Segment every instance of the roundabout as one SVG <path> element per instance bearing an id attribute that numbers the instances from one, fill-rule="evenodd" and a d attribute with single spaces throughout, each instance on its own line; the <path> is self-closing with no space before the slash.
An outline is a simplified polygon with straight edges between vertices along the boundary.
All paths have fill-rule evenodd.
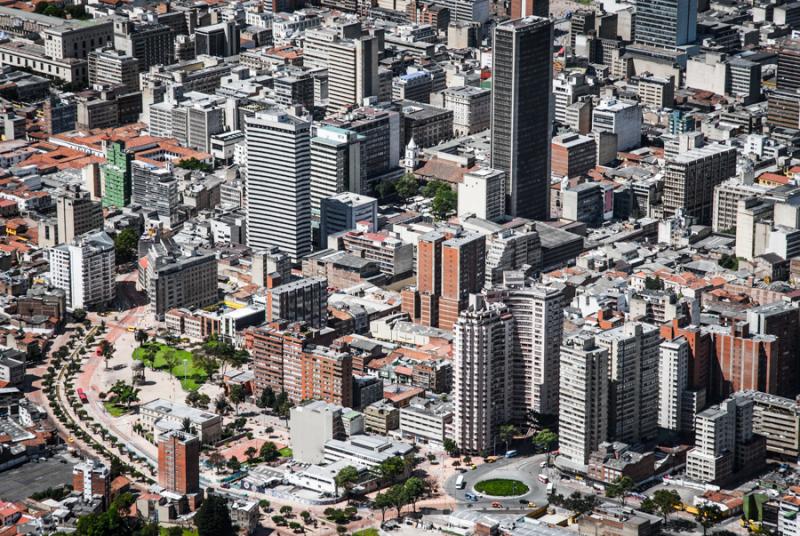
<path id="1" fill-rule="evenodd" d="M 489 479 L 480 481 L 475 484 L 474 489 L 478 492 L 490 497 L 518 497 L 526 495 L 531 490 L 528 486 L 519 480 L 511 479 L 495 478 L 497 479 Z"/>

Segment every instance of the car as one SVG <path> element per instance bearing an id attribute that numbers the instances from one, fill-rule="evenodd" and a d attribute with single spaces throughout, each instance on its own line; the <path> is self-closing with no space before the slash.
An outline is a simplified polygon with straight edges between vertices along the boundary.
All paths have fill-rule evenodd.
<path id="1" fill-rule="evenodd" d="M 496 501 L 495 501 L 491 503 L 491 506 L 494 508 L 502 508 L 502 504 L 500 502 Z"/>
<path id="2" fill-rule="evenodd" d="M 523 505 L 528 505 L 528 501 L 525 499 L 521 499 L 520 498 L 519 503 Z"/>
<path id="3" fill-rule="evenodd" d="M 547 461 L 542 461 L 539 465 L 540 468 L 544 468 L 547 467 Z"/>
<path id="4" fill-rule="evenodd" d="M 534 502 L 528 502 L 528 508 L 537 508 L 537 504 Z"/>

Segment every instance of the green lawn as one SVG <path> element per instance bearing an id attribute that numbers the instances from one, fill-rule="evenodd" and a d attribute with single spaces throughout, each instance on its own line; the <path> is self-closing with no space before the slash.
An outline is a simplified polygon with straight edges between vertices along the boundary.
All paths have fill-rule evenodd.
<path id="1" fill-rule="evenodd" d="M 104 402 L 104 406 L 107 412 L 113 417 L 119 417 L 125 414 L 128 411 L 123 407 L 119 406 L 112 402 Z"/>
<path id="2" fill-rule="evenodd" d="M 281 457 L 288 458 L 292 456 L 293 454 L 292 449 L 288 447 L 284 447 L 278 451 Z"/>
<path id="3" fill-rule="evenodd" d="M 197 390 L 208 378 L 208 371 L 194 364 L 193 354 L 188 351 L 174 348 L 166 344 L 148 343 L 143 346 L 134 350 L 133 358 L 144 362 L 150 368 L 161 370 L 168 369 L 170 361 L 174 365 L 169 372 L 181 381 L 182 389 L 189 391 Z M 150 353 L 150 348 L 156 351 Z"/>
<path id="4" fill-rule="evenodd" d="M 525 484 L 517 480 L 503 479 L 491 479 L 478 482 L 475 486 L 475 490 L 486 495 L 498 497 L 511 496 L 519 496 L 527 493 L 529 489 Z"/>
<path id="5" fill-rule="evenodd" d="M 352 536 L 379 536 L 379 533 L 380 534 L 378 530 L 374 528 L 368 528 L 352 533 Z"/>
<path id="6" fill-rule="evenodd" d="M 197 530 L 183 529 L 183 531 L 182 536 L 197 536 L 198 534 Z M 169 530 L 165 527 L 161 527 L 160 530 L 160 535 L 163 536 L 167 536 Z"/>

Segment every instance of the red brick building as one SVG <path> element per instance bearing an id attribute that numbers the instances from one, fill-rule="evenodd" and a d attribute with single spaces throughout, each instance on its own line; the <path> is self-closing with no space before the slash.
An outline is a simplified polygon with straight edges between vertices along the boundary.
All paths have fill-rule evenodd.
<path id="1" fill-rule="evenodd" d="M 301 388 L 301 400 L 320 400 L 345 407 L 352 407 L 352 386 L 353 382 L 352 365 L 352 356 L 347 352 L 340 352 L 327 347 L 317 346 L 302 353 Z"/>
<path id="2" fill-rule="evenodd" d="M 158 484 L 169 491 L 184 495 L 200 493 L 199 480 L 199 464 L 200 442 L 196 436 L 178 431 L 172 431 L 161 435 L 158 441 Z"/>

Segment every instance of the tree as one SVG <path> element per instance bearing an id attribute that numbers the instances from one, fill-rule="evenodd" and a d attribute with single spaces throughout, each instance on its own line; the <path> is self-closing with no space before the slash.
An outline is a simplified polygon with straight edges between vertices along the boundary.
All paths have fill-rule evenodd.
<path id="1" fill-rule="evenodd" d="M 334 478 L 336 496 L 339 492 L 339 488 L 345 488 L 345 494 L 349 493 L 350 486 L 358 481 L 359 473 L 355 467 L 348 465 L 341 469 L 338 474 Z"/>
<path id="2" fill-rule="evenodd" d="M 252 463 L 253 460 L 257 452 L 258 452 L 256 448 L 252 446 L 249 446 L 245 451 L 245 455 L 247 458 L 248 463 Z"/>
<path id="3" fill-rule="evenodd" d="M 647 513 L 654 514 L 658 509 L 658 505 L 649 497 L 647 497 L 641 501 L 639 509 Z M 666 517 L 665 522 L 666 524 Z"/>
<path id="4" fill-rule="evenodd" d="M 243 386 L 238 384 L 235 384 L 230 386 L 229 395 L 230 401 L 234 404 L 235 410 L 236 415 L 238 415 L 238 410 L 239 404 L 245 400 L 245 392 Z"/>
<path id="5" fill-rule="evenodd" d="M 261 458 L 264 462 L 271 462 L 277 459 L 280 455 L 280 454 L 276 446 L 273 442 L 267 441 L 261 445 L 259 454 Z"/>
<path id="6" fill-rule="evenodd" d="M 141 329 L 137 329 L 134 335 L 136 342 L 141 346 L 145 343 L 146 343 L 149 337 L 147 332 L 146 331 Z"/>
<path id="7" fill-rule="evenodd" d="M 119 232 L 114 238 L 115 260 L 117 264 L 122 264 L 132 262 L 136 257 L 138 246 L 139 237 L 137 232 L 132 228 L 128 227 Z"/>
<path id="8" fill-rule="evenodd" d="M 511 424 L 500 425 L 499 434 L 499 438 L 505 443 L 506 451 L 508 451 L 510 441 L 511 441 L 516 434 L 517 430 L 515 426 Z"/>
<path id="9" fill-rule="evenodd" d="M 241 466 L 240 462 L 236 456 L 232 456 L 227 462 L 227 467 L 233 472 L 237 472 L 240 470 Z"/>
<path id="10" fill-rule="evenodd" d="M 738 258 L 734 255 L 722 254 L 718 262 L 719 265 L 724 268 L 735 271 L 739 269 L 739 262 Z"/>
<path id="11" fill-rule="evenodd" d="M 429 182 L 422 188 L 421 192 L 424 197 L 429 198 L 434 198 L 441 188 L 450 188 L 447 184 L 442 181 L 434 180 Z"/>
<path id="12" fill-rule="evenodd" d="M 292 515 L 293 509 L 292 507 L 288 505 L 283 505 L 279 510 L 280 513 L 288 517 Z"/>
<path id="13" fill-rule="evenodd" d="M 190 418 L 189 417 L 185 417 L 182 421 L 182 431 L 186 433 L 192 433 L 193 429 L 192 422 Z"/>
<path id="14" fill-rule="evenodd" d="M 181 160 L 177 163 L 177 167 L 184 169 L 193 170 L 197 170 L 205 172 L 209 172 L 213 169 L 210 165 L 193 157 Z"/>
<path id="15" fill-rule="evenodd" d="M 375 191 L 378 196 L 379 200 L 384 200 L 389 197 L 394 193 L 394 184 L 390 181 L 385 179 L 375 186 Z"/>
<path id="16" fill-rule="evenodd" d="M 413 173 L 406 173 L 395 183 L 395 190 L 397 194 L 404 202 L 415 195 L 419 188 L 419 183 Z"/>
<path id="17" fill-rule="evenodd" d="M 259 507 L 260 507 L 262 511 L 266 512 L 269 510 L 270 506 L 270 501 L 263 499 L 259 501 Z"/>
<path id="18" fill-rule="evenodd" d="M 390 488 L 388 493 L 391 501 L 392 506 L 397 510 L 397 517 L 400 518 L 402 509 L 407 503 L 407 497 L 406 492 L 402 484 L 397 484 Z"/>
<path id="19" fill-rule="evenodd" d="M 197 527 L 199 536 L 217 536 L 223 534 L 235 534 L 231 520 L 226 500 L 218 495 L 210 494 L 203 502 L 194 517 L 194 522 Z"/>
<path id="20" fill-rule="evenodd" d="M 228 401 L 225 399 L 224 395 L 220 394 L 214 401 L 214 405 L 216 412 L 222 414 L 226 413 L 229 407 Z"/>
<path id="21" fill-rule="evenodd" d="M 273 389 L 268 385 L 261 393 L 258 402 L 257 406 L 264 408 L 273 408 L 275 401 L 276 397 Z"/>
<path id="22" fill-rule="evenodd" d="M 208 460 L 211 466 L 218 472 L 225 464 L 225 460 L 224 456 L 220 453 L 215 451 L 209 455 Z"/>
<path id="23" fill-rule="evenodd" d="M 448 214 L 456 209 L 457 205 L 457 195 L 455 191 L 448 187 L 446 188 L 440 188 L 436 194 L 432 202 L 431 207 L 435 215 L 440 219 L 444 219 Z"/>
<path id="24" fill-rule="evenodd" d="M 426 483 L 421 479 L 417 477 L 409 477 L 403 485 L 404 491 L 408 500 L 412 503 L 412 507 L 415 513 L 416 511 L 416 501 L 423 496 L 427 488 Z"/>
<path id="25" fill-rule="evenodd" d="M 645 288 L 648 290 L 663 290 L 664 286 L 663 280 L 658 276 L 652 278 L 648 276 L 645 280 Z"/>
<path id="26" fill-rule="evenodd" d="M 547 428 L 544 428 L 533 437 L 533 444 L 539 449 L 546 451 L 546 462 L 548 466 L 550 463 L 550 453 L 553 449 L 558 441 L 558 435 Z"/>
<path id="27" fill-rule="evenodd" d="M 446 438 L 443 442 L 443 447 L 447 454 L 451 456 L 455 456 L 458 452 L 458 446 L 456 442 L 452 439 Z"/>
<path id="28" fill-rule="evenodd" d="M 72 315 L 74 321 L 79 323 L 84 321 L 86 319 L 87 315 L 86 311 L 81 308 L 77 308 L 73 310 Z"/>
<path id="29" fill-rule="evenodd" d="M 625 501 L 626 493 L 634 488 L 635 482 L 629 477 L 623 476 L 617 478 L 614 482 L 608 485 L 606 489 L 606 496 L 611 498 L 618 497 L 622 497 L 623 505 Z"/>
<path id="30" fill-rule="evenodd" d="M 703 535 L 705 536 L 708 528 L 719 522 L 722 516 L 719 506 L 704 504 L 697 507 L 697 512 L 695 515 L 695 519 L 703 528 Z"/>
<path id="31" fill-rule="evenodd" d="M 390 482 L 403 473 L 405 466 L 403 459 L 398 456 L 394 456 L 387 459 L 380 463 L 378 470 L 383 478 Z"/>
<path id="32" fill-rule="evenodd" d="M 385 521 L 385 511 L 389 508 L 393 507 L 394 503 L 390 494 L 391 493 L 378 493 L 375 497 L 373 501 L 373 507 L 381 510 L 382 518 L 382 525 Z"/>
<path id="33" fill-rule="evenodd" d="M 673 512 L 677 506 L 681 504 L 682 501 L 680 496 L 676 490 L 659 489 L 653 495 L 652 501 L 664 518 L 664 522 L 666 525 L 668 515 Z"/>

